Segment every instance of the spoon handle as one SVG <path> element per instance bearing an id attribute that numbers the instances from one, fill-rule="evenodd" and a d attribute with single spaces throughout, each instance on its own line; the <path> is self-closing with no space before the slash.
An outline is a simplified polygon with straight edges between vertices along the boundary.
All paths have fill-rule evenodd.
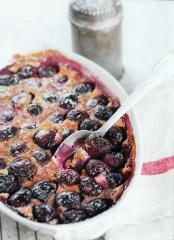
<path id="1" fill-rule="evenodd" d="M 144 97 L 157 87 L 165 80 L 166 80 L 174 74 L 174 52 L 172 51 L 158 62 L 153 68 L 151 73 L 151 77 L 146 80 L 141 82 L 137 88 L 130 94 L 122 104 L 121 106 L 112 116 L 97 132 L 103 135 L 109 130 L 111 126 L 115 124 L 116 120 L 117 121 L 126 113 L 138 102 Z"/>

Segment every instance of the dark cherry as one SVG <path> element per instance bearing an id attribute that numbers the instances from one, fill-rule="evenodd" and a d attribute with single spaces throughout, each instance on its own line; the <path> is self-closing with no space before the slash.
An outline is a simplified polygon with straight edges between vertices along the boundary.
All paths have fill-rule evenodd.
<path id="1" fill-rule="evenodd" d="M 44 129 L 46 130 L 41 130 L 35 134 L 33 139 L 34 143 L 41 147 L 41 148 L 46 149 L 51 149 L 49 148 L 53 147 L 54 143 L 54 139 L 56 135 L 56 131 L 51 129 Z"/>
<path id="2" fill-rule="evenodd" d="M 34 74 L 33 67 L 29 65 L 25 65 L 27 66 L 23 66 L 18 73 L 19 78 L 22 79 L 30 78 L 34 76 Z"/>
<path id="3" fill-rule="evenodd" d="M 11 100 L 12 106 L 16 108 L 16 107 L 20 107 L 25 104 L 29 104 L 32 100 L 33 99 L 33 95 L 29 93 L 23 92 L 19 94 L 14 96 Z"/>
<path id="4" fill-rule="evenodd" d="M 85 146 L 86 150 L 92 158 L 93 157 L 99 157 L 104 155 L 111 150 L 112 146 L 110 142 L 106 139 L 101 136 L 102 135 L 96 134 L 91 134 L 85 141 Z"/>
<path id="5" fill-rule="evenodd" d="M 103 125 L 98 121 L 97 120 L 88 118 L 89 119 L 85 119 L 80 125 L 80 130 L 83 130 L 96 131 Z"/>
<path id="6" fill-rule="evenodd" d="M 84 82 L 86 83 L 82 83 L 78 85 L 73 89 L 73 93 L 77 95 L 78 96 L 83 95 L 89 92 L 92 92 L 94 89 L 95 88 L 95 84 L 92 82 Z"/>
<path id="7" fill-rule="evenodd" d="M 20 155 L 18 154 L 24 153 L 28 151 L 28 147 L 26 143 L 22 142 L 18 142 L 12 145 L 11 146 L 10 153 L 11 151 L 12 156 L 15 156 L 13 157 Z"/>
<path id="8" fill-rule="evenodd" d="M 58 112 L 56 112 L 52 114 L 49 118 L 49 120 L 53 123 L 59 123 L 64 121 L 65 117 L 64 115 Z"/>
<path id="9" fill-rule="evenodd" d="M 126 161 L 124 155 L 120 152 L 116 152 L 118 153 L 107 153 L 104 158 L 104 162 L 108 164 L 113 170 L 117 170 L 123 168 L 125 165 Z"/>
<path id="10" fill-rule="evenodd" d="M 10 174 L 6 175 L 0 175 L 0 193 L 11 193 L 15 192 L 18 188 L 18 184 L 17 180 L 14 175 Z"/>
<path id="11" fill-rule="evenodd" d="M 7 121 L 12 121 L 15 116 L 14 112 L 12 111 L 4 111 L 6 112 L 1 112 L 0 115 L 0 121 L 2 121 L 7 122 L 5 121 L 9 122 Z"/>
<path id="12" fill-rule="evenodd" d="M 29 104 L 26 109 L 27 109 L 27 112 L 31 115 L 37 116 L 37 115 L 41 114 L 43 110 L 41 106 L 37 104 Z"/>
<path id="13" fill-rule="evenodd" d="M 30 190 L 26 188 L 23 188 L 19 190 L 9 197 L 7 202 L 8 204 L 13 206 L 16 207 L 21 207 L 25 206 L 30 202 L 31 198 L 31 190 Z"/>
<path id="14" fill-rule="evenodd" d="M 32 157 L 34 157 L 38 163 L 42 165 L 43 164 L 47 164 L 51 159 L 51 154 L 48 153 L 48 152 L 41 150 L 36 150 L 31 153 Z"/>
<path id="15" fill-rule="evenodd" d="M 112 189 L 117 187 L 124 183 L 124 177 L 121 173 L 117 173 L 116 172 L 112 173 L 109 173 L 106 178 L 107 178 L 109 188 L 110 188 Z"/>
<path id="16" fill-rule="evenodd" d="M 49 67 L 41 66 L 40 68 L 39 66 L 38 73 L 39 77 L 51 77 L 55 75 L 55 74 L 59 72 L 59 66 Z"/>
<path id="17" fill-rule="evenodd" d="M 59 194 L 56 197 L 56 203 L 58 207 L 64 207 L 69 209 L 72 208 L 77 208 L 79 206 L 80 202 L 80 197 L 78 193 L 74 192 L 63 192 Z"/>
<path id="18" fill-rule="evenodd" d="M 73 133 L 74 133 L 74 130 L 72 129 L 65 129 L 61 132 L 61 136 L 63 137 L 63 141 L 65 139 Z"/>
<path id="19" fill-rule="evenodd" d="M 0 170 L 3 169 L 5 169 L 7 165 L 5 159 L 0 157 Z"/>
<path id="20" fill-rule="evenodd" d="M 31 180 L 36 173 L 37 169 L 35 165 L 31 161 L 27 159 L 22 157 L 19 157 L 15 159 L 14 162 L 10 163 L 9 168 L 9 173 L 13 174 L 20 180 L 24 180 L 26 179 Z"/>
<path id="21" fill-rule="evenodd" d="M 84 208 L 88 217 L 92 217 L 100 213 L 101 213 L 109 208 L 111 204 L 108 200 L 104 199 L 97 199 L 93 200 L 85 204 Z"/>
<path id="22" fill-rule="evenodd" d="M 45 93 L 43 96 L 43 100 L 48 103 L 54 103 L 58 101 L 58 98 L 56 94 L 54 93 L 48 92 L 49 93 Z"/>
<path id="23" fill-rule="evenodd" d="M 0 142 L 5 141 L 6 141 L 11 138 L 15 137 L 19 132 L 20 129 L 14 126 L 1 126 L 0 129 Z"/>
<path id="24" fill-rule="evenodd" d="M 32 187 L 32 194 L 33 198 L 39 199 L 40 200 L 44 202 L 48 202 L 47 201 L 51 195 L 53 195 L 56 191 L 57 187 L 55 183 L 53 182 L 45 181 L 41 181 L 37 183 Z"/>
<path id="25" fill-rule="evenodd" d="M 100 194 L 103 190 L 103 188 L 96 183 L 93 178 L 89 177 L 88 177 L 84 179 L 80 182 L 80 184 L 79 185 L 81 193 L 84 195 L 92 196 L 96 196 Z"/>
<path id="26" fill-rule="evenodd" d="M 93 177 L 103 172 L 110 172 L 110 167 L 109 169 L 108 165 L 101 161 L 102 160 L 90 159 L 85 168 L 86 170 L 86 172 L 88 175 Z"/>
<path id="27" fill-rule="evenodd" d="M 62 142 L 62 139 L 61 138 L 57 140 L 57 143 L 56 141 L 52 147 L 51 147 L 50 151 L 52 156 L 53 156 Z"/>
<path id="28" fill-rule="evenodd" d="M 113 112 L 108 108 L 104 106 L 99 106 L 96 110 L 94 114 L 97 119 L 106 121 L 112 116 Z"/>
<path id="29" fill-rule="evenodd" d="M 0 85 L 9 86 L 10 85 L 14 85 L 18 83 L 19 81 L 19 79 L 17 75 L 13 74 L 14 75 L 0 75 Z"/>
<path id="30" fill-rule="evenodd" d="M 56 85 L 58 82 L 58 84 L 62 84 L 68 81 L 68 76 L 64 75 L 60 77 L 55 80 Z"/>
<path id="31" fill-rule="evenodd" d="M 107 97 L 103 95 L 99 96 L 97 96 L 92 98 L 88 100 L 86 104 L 89 109 L 91 109 L 97 106 L 98 105 L 106 106 L 107 105 L 109 101 Z"/>
<path id="32" fill-rule="evenodd" d="M 86 217 L 86 215 L 84 211 L 83 210 L 79 210 L 73 209 L 72 210 L 68 210 L 64 212 L 61 214 L 60 214 L 59 218 L 60 216 L 61 223 L 67 224 L 69 223 L 78 222 L 84 220 Z"/>
<path id="33" fill-rule="evenodd" d="M 106 138 L 112 143 L 114 148 L 118 149 L 123 141 L 125 141 L 127 137 L 127 135 L 126 131 L 122 128 L 120 126 L 120 128 L 112 126 L 109 130 L 105 135 Z"/>
<path id="34" fill-rule="evenodd" d="M 54 210 L 53 206 L 49 204 L 43 204 L 45 203 L 38 205 L 37 206 L 33 206 L 33 214 L 35 221 L 42 222 L 48 222 L 55 218 L 56 216 L 55 210 Z"/>
<path id="35" fill-rule="evenodd" d="M 67 119 L 68 119 L 72 121 L 76 121 L 81 122 L 85 120 L 85 119 L 89 117 L 88 113 L 84 112 L 86 111 L 80 110 L 71 110 L 67 115 Z"/>
<path id="36" fill-rule="evenodd" d="M 57 178 L 58 185 L 59 184 L 65 184 L 69 186 L 76 184 L 79 182 L 80 178 L 79 174 L 74 170 L 72 169 L 65 169 L 58 173 Z"/>
<path id="37" fill-rule="evenodd" d="M 67 94 L 65 95 L 59 99 L 59 103 L 60 107 L 64 108 L 65 109 L 69 109 L 69 110 L 73 109 L 77 106 L 78 102 L 78 99 L 76 95 L 72 94 Z"/>

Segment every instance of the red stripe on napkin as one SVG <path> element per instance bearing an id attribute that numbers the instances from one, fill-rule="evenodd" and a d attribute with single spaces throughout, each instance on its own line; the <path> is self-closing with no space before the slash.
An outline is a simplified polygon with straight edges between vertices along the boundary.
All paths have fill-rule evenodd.
<path id="1" fill-rule="evenodd" d="M 170 171 L 168 170 L 174 169 L 174 156 L 170 156 L 170 157 L 163 158 L 161 159 L 156 161 L 143 163 L 143 165 L 141 175 L 155 175 L 164 173 Z"/>

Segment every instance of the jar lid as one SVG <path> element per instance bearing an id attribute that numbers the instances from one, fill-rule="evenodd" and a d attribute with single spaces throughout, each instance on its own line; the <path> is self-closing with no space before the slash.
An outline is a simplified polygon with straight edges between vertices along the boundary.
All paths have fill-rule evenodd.
<path id="1" fill-rule="evenodd" d="M 73 0 L 71 5 L 74 10 L 75 11 L 80 12 L 86 15 L 96 16 L 105 14 L 113 12 L 115 12 L 116 8 L 119 4 L 120 6 L 120 1 L 116 0 L 81 0 L 75 0 L 74 2 Z"/>
<path id="2" fill-rule="evenodd" d="M 120 13 L 121 8 L 121 4 L 120 0 L 72 0 L 70 6 L 70 11 L 71 17 L 77 20 L 77 19 L 88 20 L 100 20 L 106 18 L 110 18 L 115 16 L 119 13 Z"/>

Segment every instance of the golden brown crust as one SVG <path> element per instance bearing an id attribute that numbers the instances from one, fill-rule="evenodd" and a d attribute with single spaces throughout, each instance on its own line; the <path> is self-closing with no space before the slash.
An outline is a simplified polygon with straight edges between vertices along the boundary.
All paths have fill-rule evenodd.
<path id="1" fill-rule="evenodd" d="M 7 140 L 9 141 L 0 141 L 0 158 L 4 158 L 7 164 L 6 169 L 0 169 L 0 174 L 8 174 L 8 166 L 14 161 L 16 157 L 23 157 L 33 162 L 37 169 L 37 171 L 33 178 L 22 182 L 20 186 L 30 188 L 36 183 L 43 180 L 54 181 L 56 180 L 56 175 L 60 170 L 53 156 L 52 160 L 45 164 L 38 163 L 31 153 L 36 150 L 40 150 L 40 148 L 33 140 L 33 138 L 38 131 L 46 129 L 51 129 L 56 131 L 56 135 L 55 139 L 59 145 L 62 140 L 61 132 L 66 129 L 70 129 L 74 131 L 79 130 L 79 124 L 77 121 L 73 121 L 66 119 L 62 122 L 54 123 L 49 120 L 50 116 L 57 112 L 63 115 L 67 115 L 67 110 L 60 107 L 59 102 L 51 103 L 47 102 L 43 99 L 44 93 L 54 93 L 59 100 L 64 95 L 69 93 L 79 84 L 90 80 L 90 78 L 83 74 L 83 66 L 68 59 L 60 53 L 53 50 L 43 51 L 24 56 L 17 54 L 14 57 L 14 63 L 7 69 L 13 74 L 17 74 L 23 66 L 29 66 L 38 68 L 48 61 L 58 62 L 59 66 L 59 71 L 51 77 L 40 77 L 36 76 L 21 80 L 17 85 L 9 86 L 5 95 L 0 96 L 0 113 L 6 111 L 14 111 L 15 117 L 9 122 L 4 122 L 0 120 L 0 127 L 7 126 L 14 126 L 20 129 L 19 133 L 14 137 Z M 131 152 L 125 166 L 122 170 L 122 173 L 130 179 L 134 171 L 135 166 L 136 148 L 133 132 L 128 116 L 126 115 L 114 125 L 119 128 L 127 129 L 128 137 L 123 144 L 124 147 L 131 147 Z M 104 90 L 100 88 L 96 81 L 96 86 L 93 92 L 80 96 L 78 96 L 79 102 L 75 109 L 85 111 L 92 119 L 96 119 L 94 115 L 94 108 L 90 109 L 87 106 L 87 101 L 91 98 L 105 94 Z M 114 189 L 106 189 L 96 197 L 88 197 L 83 201 L 86 202 L 95 199 L 112 199 L 114 203 L 121 196 L 124 189 L 124 184 Z M 15 156 L 10 153 L 11 146 L 21 141 L 27 145 L 28 149 L 24 152 Z M 32 115 L 27 111 L 27 107 L 31 102 L 40 106 L 43 110 L 39 115 Z M 68 186 L 62 185 L 57 188 L 57 193 L 69 191 L 75 192 L 79 192 L 79 188 L 77 185 L 73 186 Z M 21 214 L 32 220 L 33 218 L 30 204 L 29 206 L 23 207 L 17 209 Z M 18 97 L 21 93 L 25 93 L 26 95 L 16 107 L 13 103 L 14 98 Z M 63 84 L 57 84 L 55 80 L 67 75 L 68 81 Z M 110 108 L 115 104 L 119 106 L 119 102 L 118 100 L 114 102 L 113 99 L 109 97 L 109 101 L 107 105 Z M 37 127 L 33 129 L 27 129 L 26 124 L 33 124 Z M 32 205 L 38 205 L 38 200 L 33 200 Z M 87 175 L 82 170 L 81 178 Z M 44 150 L 49 154 L 51 150 Z M 100 120 L 102 125 L 105 121 Z M 48 200 L 53 202 L 53 199 Z"/>

